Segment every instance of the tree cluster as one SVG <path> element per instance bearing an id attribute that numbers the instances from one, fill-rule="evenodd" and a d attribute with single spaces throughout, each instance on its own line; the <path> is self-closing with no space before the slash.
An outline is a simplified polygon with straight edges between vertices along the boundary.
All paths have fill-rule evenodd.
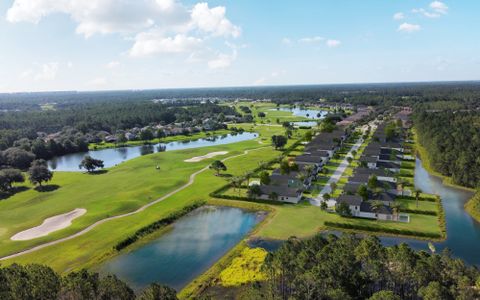
<path id="1" fill-rule="evenodd" d="M 131 300 L 135 299 L 150 300 L 164 300 L 177 299 L 175 290 L 168 287 L 157 284 L 153 284 L 148 287 L 139 295 L 135 295 L 134 291 L 125 283 L 113 275 L 108 275 L 104 277 L 100 277 L 98 273 L 92 273 L 85 270 L 71 273 L 65 276 L 61 276 L 47 266 L 32 264 L 23 266 L 15 264 L 7 267 L 0 268 L 0 299 L 9 300 L 39 299 L 46 300 L 88 299 L 97 300 Z"/>
<path id="2" fill-rule="evenodd" d="M 424 110 L 415 114 L 414 119 L 415 127 L 417 131 L 419 141 L 427 150 L 430 163 L 434 170 L 439 172 L 444 175 L 451 177 L 454 183 L 468 187 L 476 188 L 480 186 L 480 113 L 473 111 L 463 112 L 450 110 L 435 112 L 428 112 Z"/>
<path id="3" fill-rule="evenodd" d="M 467 266 L 460 260 L 452 258 L 446 250 L 441 254 L 430 254 L 423 251 L 415 252 L 405 244 L 389 247 L 383 247 L 378 238 L 371 236 L 362 239 L 345 234 L 340 237 L 332 235 L 325 237 L 319 235 L 309 240 L 289 239 L 279 250 L 269 254 L 262 269 L 267 274 L 267 280 L 258 292 L 268 299 L 380 299 L 384 300 L 393 299 L 478 299 L 480 291 L 480 273 L 476 268 Z"/>

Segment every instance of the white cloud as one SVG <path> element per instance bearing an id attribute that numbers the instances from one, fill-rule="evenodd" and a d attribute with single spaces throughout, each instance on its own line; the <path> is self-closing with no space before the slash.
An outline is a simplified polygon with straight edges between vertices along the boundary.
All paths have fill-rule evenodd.
<path id="1" fill-rule="evenodd" d="M 448 10 L 448 6 L 444 3 L 440 1 L 432 1 L 434 2 L 430 3 L 430 8 L 436 12 L 440 14 L 447 14 Z"/>
<path id="2" fill-rule="evenodd" d="M 107 65 L 106 63 L 106 68 L 111 69 L 117 68 L 120 64 L 120 62 L 116 61 L 113 61 L 109 62 Z"/>
<path id="3" fill-rule="evenodd" d="M 38 23 L 42 18 L 55 13 L 61 13 L 69 15 L 77 24 L 76 33 L 89 37 L 95 34 L 122 33 L 129 33 L 148 28 L 152 26 L 159 20 L 168 20 L 174 23 L 182 21 L 181 13 L 183 8 L 177 4 L 177 10 L 173 12 L 171 7 L 162 5 L 165 1 L 143 0 L 125 0 L 120 2 L 113 0 L 30 0 L 15 0 L 12 6 L 7 12 L 7 20 L 10 22 L 27 22 Z M 188 17 L 188 11 L 183 11 L 184 19 Z M 175 15 L 175 19 L 170 17 Z"/>
<path id="4" fill-rule="evenodd" d="M 316 36 L 312 37 L 307 37 L 299 39 L 298 42 L 303 43 L 314 43 L 324 41 L 325 39 L 324 37 Z"/>
<path id="5" fill-rule="evenodd" d="M 393 19 L 396 20 L 403 20 L 405 17 L 404 13 L 400 12 L 397 12 L 399 13 L 395 13 L 393 16 Z"/>
<path id="6" fill-rule="evenodd" d="M 332 39 L 330 39 L 326 41 L 326 45 L 330 48 L 334 48 L 339 46 L 341 45 L 341 41 Z"/>
<path id="7" fill-rule="evenodd" d="M 146 33 L 141 33 L 136 36 L 134 45 L 129 52 L 131 56 L 136 57 L 145 56 L 162 53 L 187 53 L 199 48 L 203 41 L 200 39 L 182 34 L 178 34 L 173 37 L 165 37 L 156 32 L 150 32 Z"/>
<path id="8" fill-rule="evenodd" d="M 191 13 L 192 24 L 198 28 L 198 29 L 216 36 L 234 37 L 235 38 L 241 35 L 241 29 L 230 22 L 225 16 L 226 12 L 226 8 L 222 6 L 212 7 L 214 8 L 209 8 L 208 3 L 197 3 L 194 7 Z"/>
<path id="9" fill-rule="evenodd" d="M 208 67 L 211 69 L 223 69 L 228 67 L 236 60 L 237 56 L 237 50 L 233 48 L 233 52 L 231 54 L 219 53 L 216 58 L 212 59 L 213 60 L 208 61 Z"/>
<path id="10" fill-rule="evenodd" d="M 444 3 L 440 1 L 434 1 L 430 3 L 429 8 L 430 9 L 418 8 L 412 9 L 412 13 L 420 14 L 428 18 L 438 18 L 448 13 L 448 6 Z"/>
<path id="11" fill-rule="evenodd" d="M 421 30 L 421 25 L 406 23 L 407 22 L 403 23 L 398 27 L 397 31 L 402 32 L 410 33 L 415 32 Z"/>
<path id="12" fill-rule="evenodd" d="M 86 38 L 96 34 L 120 34 L 129 39 L 133 36 L 134 43 L 128 53 L 132 56 L 146 56 L 155 54 L 184 53 L 190 55 L 201 47 L 210 50 L 203 41 L 210 41 L 212 37 L 235 38 L 241 36 L 241 28 L 233 24 L 226 16 L 226 8 L 222 6 L 209 7 L 208 3 L 202 2 L 189 7 L 175 0 L 39 0 L 14 0 L 6 15 L 8 22 L 28 22 L 37 23 L 47 16 L 54 14 L 66 14 L 77 24 L 76 33 L 82 35 Z M 225 57 L 218 56 L 218 60 L 226 61 Z M 216 66 L 222 63 L 212 63 Z M 215 49 L 209 51 L 215 53 Z"/>

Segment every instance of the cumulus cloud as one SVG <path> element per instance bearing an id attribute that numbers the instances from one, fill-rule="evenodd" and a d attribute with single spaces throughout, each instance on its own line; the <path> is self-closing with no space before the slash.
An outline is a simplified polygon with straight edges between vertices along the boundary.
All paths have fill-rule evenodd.
<path id="1" fill-rule="evenodd" d="M 421 30 L 421 25 L 406 23 L 407 22 L 400 24 L 397 31 L 402 32 L 410 33 L 415 32 Z"/>
<path id="2" fill-rule="evenodd" d="M 403 20 L 405 17 L 404 13 L 400 12 L 397 12 L 399 13 L 395 13 L 393 16 L 393 19 L 396 20 Z"/>
<path id="3" fill-rule="evenodd" d="M 170 54 L 191 52 L 199 47 L 203 41 L 200 39 L 182 34 L 178 34 L 173 37 L 164 37 L 160 34 L 153 32 L 141 33 L 135 39 L 135 43 L 130 51 L 130 55 L 135 57 L 152 55 L 162 53 L 170 53 Z"/>
<path id="4" fill-rule="evenodd" d="M 238 37 L 241 33 L 241 29 L 230 22 L 226 17 L 226 8 L 221 6 L 209 8 L 208 3 L 197 3 L 194 7 L 191 13 L 191 17 L 193 26 L 204 32 L 210 33 L 216 36 L 234 37 Z"/>
<path id="5" fill-rule="evenodd" d="M 444 3 L 440 1 L 432 1 L 434 2 L 430 3 L 430 8 L 436 12 L 440 14 L 447 14 L 448 10 L 448 6 Z"/>
<path id="6" fill-rule="evenodd" d="M 96 34 L 119 34 L 126 37 L 133 37 L 134 42 L 128 53 L 135 57 L 157 54 L 180 53 L 194 51 L 201 46 L 206 47 L 203 42 L 213 37 L 222 38 L 238 38 L 241 34 L 241 28 L 230 21 L 226 15 L 226 8 L 222 6 L 209 7 L 207 3 L 198 3 L 189 7 L 176 0 L 36 0 L 15 0 L 7 12 L 6 20 L 13 23 L 20 22 L 38 23 L 44 18 L 53 14 L 66 14 L 77 24 L 76 33 L 88 38 Z"/>
<path id="7" fill-rule="evenodd" d="M 341 41 L 332 39 L 330 39 L 326 41 L 326 45 L 330 48 L 334 48 L 339 46 L 341 45 Z"/>
<path id="8" fill-rule="evenodd" d="M 159 20 L 168 20 L 173 23 L 182 21 L 181 12 L 182 8 L 179 4 L 175 12 L 171 10 L 174 8 L 164 5 L 160 5 L 166 1 L 142 0 L 127 0 L 119 2 L 114 0 L 16 0 L 7 12 L 7 20 L 10 22 L 27 22 L 38 23 L 42 18 L 55 13 L 61 13 L 69 15 L 71 19 L 77 23 L 76 33 L 89 37 L 95 34 L 124 33 L 129 33 L 151 27 Z M 188 18 L 188 13 L 184 11 L 184 15 Z"/>

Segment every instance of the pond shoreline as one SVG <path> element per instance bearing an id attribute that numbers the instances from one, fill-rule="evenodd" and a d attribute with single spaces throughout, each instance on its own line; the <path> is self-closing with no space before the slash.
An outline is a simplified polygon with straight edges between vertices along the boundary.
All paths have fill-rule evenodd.
<path id="1" fill-rule="evenodd" d="M 249 236 L 254 228 L 265 219 L 266 212 L 253 211 L 232 207 L 211 205 L 206 204 L 188 213 L 169 225 L 144 237 L 115 255 L 111 255 L 103 260 L 102 271 L 115 274 L 130 283 L 137 291 L 150 282 L 161 282 L 179 290 L 183 289 L 217 264 L 220 260 Z M 224 224 L 219 226 L 217 222 Z M 162 268 L 154 267 L 157 265 Z"/>
<path id="2" fill-rule="evenodd" d="M 52 171 L 75 172 L 81 172 L 79 165 L 85 156 L 89 155 L 96 159 L 103 160 L 105 168 L 109 168 L 138 157 L 159 152 L 207 147 L 210 146 L 230 144 L 244 141 L 253 140 L 259 137 L 259 133 L 245 131 L 241 133 L 232 133 L 190 140 L 176 141 L 166 143 L 162 143 L 124 147 L 96 150 L 92 150 L 85 152 L 68 154 L 50 159 L 47 163 Z"/>

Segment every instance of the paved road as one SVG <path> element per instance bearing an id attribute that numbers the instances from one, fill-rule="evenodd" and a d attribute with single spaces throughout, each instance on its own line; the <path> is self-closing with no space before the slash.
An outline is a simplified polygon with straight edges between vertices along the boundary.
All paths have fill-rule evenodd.
<path id="1" fill-rule="evenodd" d="M 56 240 L 39 245 L 32 248 L 9 255 L 8 256 L 0 257 L 0 261 L 18 257 L 23 255 L 37 251 L 41 249 L 61 243 L 78 237 L 87 233 L 96 227 L 100 225 L 109 221 L 126 217 L 139 213 L 152 206 L 162 201 L 183 190 L 193 184 L 196 176 L 201 173 L 209 169 L 209 165 L 190 175 L 189 180 L 186 184 L 167 194 L 141 207 L 134 211 L 127 213 L 119 215 L 106 218 L 98 221 L 94 223 L 82 230 L 72 235 Z M 244 153 L 228 157 L 221 161 L 225 161 L 245 155 L 247 155 L 250 151 L 254 151 L 265 148 L 267 147 L 265 146 L 254 149 L 246 150 L 245 149 Z"/>
<path id="2" fill-rule="evenodd" d="M 331 194 L 332 191 L 330 185 L 332 183 L 336 183 L 339 181 L 349 164 L 346 157 L 353 157 L 352 151 L 358 151 L 363 142 L 363 138 L 359 138 L 358 140 L 352 147 L 340 164 L 334 172 L 316 198 L 310 199 L 310 203 L 316 206 L 320 206 L 321 202 L 325 201 L 323 195 L 327 193 Z M 337 201 L 333 200 L 328 200 L 327 203 L 328 207 L 334 207 Z M 367 127 L 366 125 L 361 128 L 363 133 L 366 131 Z"/>

